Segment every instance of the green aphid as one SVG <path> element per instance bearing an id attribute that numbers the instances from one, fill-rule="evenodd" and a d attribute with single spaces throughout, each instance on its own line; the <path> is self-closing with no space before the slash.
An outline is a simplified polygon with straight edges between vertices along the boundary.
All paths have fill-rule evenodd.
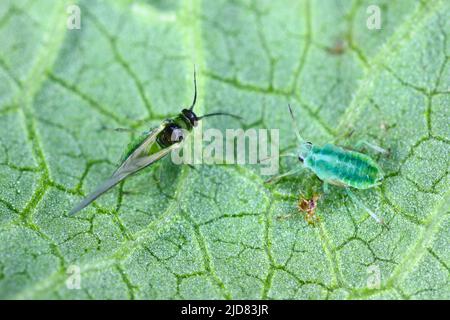
<path id="1" fill-rule="evenodd" d="M 90 194 L 75 207 L 71 210 L 69 214 L 74 214 L 81 210 L 127 177 L 141 170 L 157 161 L 167 155 L 173 150 L 181 147 L 183 143 L 194 128 L 198 125 L 198 121 L 206 117 L 218 115 L 226 115 L 238 118 L 240 117 L 223 112 L 216 112 L 201 116 L 197 116 L 193 111 L 196 102 L 197 94 L 196 78 L 194 69 L 194 96 L 192 104 L 188 109 L 183 109 L 179 115 L 172 119 L 168 119 L 162 122 L 161 125 L 146 132 L 130 143 L 122 159 L 121 164 L 111 177 L 98 187 L 95 191 Z M 118 129 L 118 131 L 123 131 L 127 129 Z"/>
<path id="2" fill-rule="evenodd" d="M 379 223 L 384 225 L 383 220 L 361 202 L 349 188 L 362 189 L 369 189 L 380 185 L 384 176 L 383 172 L 377 163 L 370 157 L 362 153 L 346 149 L 329 143 L 322 146 L 317 146 L 305 141 L 300 134 L 291 108 L 288 106 L 300 145 L 296 154 L 286 154 L 281 156 L 297 157 L 303 166 L 272 178 L 267 181 L 272 182 L 279 179 L 296 173 L 305 168 L 309 169 L 316 174 L 318 178 L 324 182 L 324 191 L 328 192 L 328 185 L 331 184 L 345 188 L 347 193 L 353 201 L 362 207 Z M 378 152 L 387 153 L 384 149 L 364 141 L 358 144 L 365 144 Z"/>

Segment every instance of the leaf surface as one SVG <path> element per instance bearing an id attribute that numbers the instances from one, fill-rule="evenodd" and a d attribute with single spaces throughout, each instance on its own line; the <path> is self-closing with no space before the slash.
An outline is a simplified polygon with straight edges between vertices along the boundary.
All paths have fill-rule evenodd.
<path id="1" fill-rule="evenodd" d="M 418 299 L 422 298 L 449 299 L 450 226 L 449 201 L 450 6 L 448 1 L 379 0 L 375 1 L 179 1 L 81 1 L 81 30 L 69 30 L 66 26 L 68 1 L 0 1 L 0 298 L 183 299 L 261 299 L 347 299 L 370 298 Z M 389 156 L 374 155 L 387 175 L 381 187 L 356 194 L 388 222 L 389 230 L 382 228 L 350 201 L 342 190 L 335 187 L 318 202 L 319 225 L 309 226 L 296 207 L 300 193 L 321 192 L 321 183 L 309 172 L 302 172 L 273 186 L 265 185 L 258 166 L 204 165 L 194 170 L 162 161 L 122 184 L 75 217 L 66 215 L 73 205 L 112 173 L 132 136 L 102 129 L 120 127 L 147 130 L 191 103 L 193 63 L 198 68 L 199 92 L 198 114 L 220 110 L 241 115 L 245 120 L 210 118 L 204 121 L 205 128 L 279 128 L 282 151 L 294 147 L 296 142 L 286 105 L 291 102 L 304 137 L 317 144 L 328 142 L 351 130 L 352 137 L 338 141 L 349 148 L 362 138 L 389 150 Z M 370 30 L 366 27 L 367 7 L 374 4 L 381 8 L 382 29 Z M 72 289 L 67 284 L 71 265 L 81 270 L 80 290 Z M 282 172 L 298 166 L 298 162 L 281 161 Z"/>

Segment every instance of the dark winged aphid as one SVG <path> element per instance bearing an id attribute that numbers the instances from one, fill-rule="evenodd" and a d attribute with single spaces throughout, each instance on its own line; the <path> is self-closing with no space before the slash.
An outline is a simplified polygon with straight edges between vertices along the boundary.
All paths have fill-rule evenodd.
<path id="1" fill-rule="evenodd" d="M 329 143 L 322 146 L 317 146 L 304 140 L 300 134 L 291 108 L 288 105 L 297 138 L 300 143 L 297 153 L 284 155 L 295 157 L 302 163 L 302 167 L 294 169 L 285 173 L 271 178 L 267 182 L 271 182 L 296 173 L 305 168 L 309 169 L 317 175 L 324 183 L 324 190 L 328 191 L 328 185 L 331 184 L 345 188 L 345 191 L 354 202 L 364 208 L 369 214 L 373 218 L 379 223 L 384 225 L 383 220 L 377 216 L 374 212 L 364 205 L 351 190 L 351 188 L 360 189 L 368 189 L 380 185 L 383 179 L 383 172 L 376 162 L 370 157 L 362 153 L 346 149 Z M 387 153 L 384 149 L 363 141 L 361 143 L 366 145 L 379 152 Z"/>
<path id="2" fill-rule="evenodd" d="M 102 184 L 71 210 L 69 214 L 74 214 L 81 210 L 127 177 L 141 170 L 157 161 L 165 156 L 175 149 L 179 148 L 186 139 L 196 125 L 197 127 L 198 121 L 206 117 L 221 115 L 225 115 L 240 118 L 240 117 L 224 112 L 217 112 L 208 114 L 201 116 L 197 116 L 193 111 L 197 97 L 196 75 L 194 69 L 194 96 L 192 104 L 188 109 L 183 109 L 179 115 L 172 119 L 168 119 L 162 122 L 160 126 L 154 128 L 143 134 L 135 141 L 131 143 L 122 160 L 121 164 L 111 177 Z"/>

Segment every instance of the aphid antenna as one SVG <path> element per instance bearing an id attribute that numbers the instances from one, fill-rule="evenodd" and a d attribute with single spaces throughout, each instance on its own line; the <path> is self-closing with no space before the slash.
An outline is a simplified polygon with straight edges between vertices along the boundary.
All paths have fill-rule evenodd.
<path id="1" fill-rule="evenodd" d="M 283 153 L 277 156 L 280 158 L 283 157 L 287 157 L 298 158 L 298 156 L 293 153 Z M 269 157 L 261 159 L 260 162 L 262 162 L 273 158 L 276 156 L 271 156 L 273 157 Z"/>
<path id="2" fill-rule="evenodd" d="M 300 131 L 297 124 L 296 119 L 291 108 L 290 104 L 288 104 L 289 111 L 292 119 L 292 121 L 295 131 L 296 136 L 299 142 L 302 143 L 305 141 L 300 134 Z"/>
<path id="3" fill-rule="evenodd" d="M 293 153 L 283 153 L 278 156 L 280 157 L 289 157 L 298 158 L 298 155 L 297 155 Z"/>
<path id="4" fill-rule="evenodd" d="M 200 120 L 204 118 L 213 116 L 224 115 L 232 117 L 237 119 L 242 120 L 242 117 L 229 113 L 225 112 L 216 112 L 208 114 L 198 117 L 198 120 Z"/>
<path id="5" fill-rule="evenodd" d="M 196 69 L 194 64 L 194 96 L 192 104 L 190 108 L 188 109 L 192 111 L 195 105 L 197 98 L 197 91 L 196 74 Z"/>

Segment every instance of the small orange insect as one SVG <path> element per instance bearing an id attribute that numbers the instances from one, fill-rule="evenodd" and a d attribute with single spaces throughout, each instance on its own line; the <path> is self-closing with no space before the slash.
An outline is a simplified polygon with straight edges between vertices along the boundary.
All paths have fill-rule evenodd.
<path id="1" fill-rule="evenodd" d="M 326 48 L 327 52 L 334 55 L 341 55 L 345 52 L 347 48 L 347 44 L 345 40 L 337 40 L 333 46 L 331 47 Z"/>
<path id="2" fill-rule="evenodd" d="M 320 219 L 315 213 L 315 211 L 317 207 L 317 203 L 320 197 L 320 196 L 316 194 L 314 195 L 313 195 L 312 199 L 307 199 L 302 196 L 299 200 L 297 206 L 299 211 L 305 213 L 305 219 L 310 225 L 314 225 L 320 221 Z"/>

